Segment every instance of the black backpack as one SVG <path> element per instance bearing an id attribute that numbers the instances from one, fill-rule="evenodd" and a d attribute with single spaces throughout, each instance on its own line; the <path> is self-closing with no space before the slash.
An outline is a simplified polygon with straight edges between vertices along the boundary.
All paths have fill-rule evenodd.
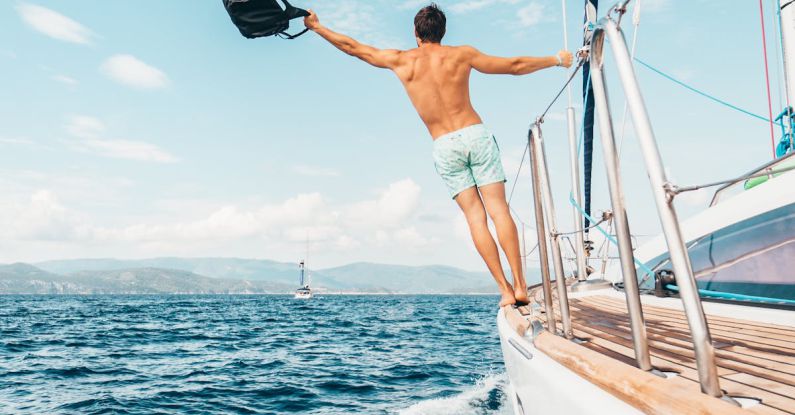
<path id="1" fill-rule="evenodd" d="M 223 0 L 223 4 L 230 16 L 232 21 L 237 27 L 242 35 L 250 39 L 275 35 L 287 39 L 293 39 L 305 33 L 307 28 L 293 36 L 285 32 L 289 27 L 289 21 L 293 19 L 308 16 L 308 12 L 302 9 L 294 7 L 286 0 L 281 0 L 285 6 L 284 10 L 277 0 Z"/>

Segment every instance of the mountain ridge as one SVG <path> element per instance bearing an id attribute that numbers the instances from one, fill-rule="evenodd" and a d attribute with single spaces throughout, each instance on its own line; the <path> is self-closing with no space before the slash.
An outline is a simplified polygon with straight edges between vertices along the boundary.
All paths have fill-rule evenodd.
<path id="1" fill-rule="evenodd" d="M 296 265 L 271 260 L 221 257 L 159 257 L 142 259 L 93 258 L 43 261 L 30 264 L 22 263 L 0 265 L 0 293 L 68 294 L 270 294 L 291 292 L 297 284 L 298 270 Z M 355 263 L 311 271 L 314 289 L 321 293 L 445 294 L 497 293 L 490 274 L 484 272 L 468 271 L 445 265 L 415 266 L 366 262 Z"/>

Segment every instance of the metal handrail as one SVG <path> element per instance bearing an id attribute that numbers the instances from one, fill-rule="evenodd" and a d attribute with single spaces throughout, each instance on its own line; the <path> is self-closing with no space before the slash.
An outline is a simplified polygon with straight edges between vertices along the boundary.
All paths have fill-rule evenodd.
<path id="1" fill-rule="evenodd" d="M 541 118 L 539 118 L 531 130 L 529 143 L 535 183 L 536 177 L 540 186 L 540 193 L 543 204 L 543 212 L 548 228 L 548 234 L 552 256 L 552 260 L 555 273 L 558 297 L 564 336 L 570 339 L 574 337 L 572 332 L 567 290 L 560 243 L 560 235 L 557 230 L 556 217 L 544 146 L 543 135 L 540 128 Z"/>
<path id="2" fill-rule="evenodd" d="M 619 251 L 620 261 L 636 361 L 640 369 L 647 371 L 653 370 L 649 354 L 647 333 L 643 315 L 639 291 L 638 280 L 634 260 L 630 229 L 624 201 L 623 188 L 620 175 L 620 166 L 609 105 L 606 84 L 603 69 L 603 49 L 605 37 L 604 27 L 597 25 L 593 32 L 591 59 L 591 84 L 593 88 L 596 109 L 606 170 L 608 178 L 608 184 Z"/>
<path id="3" fill-rule="evenodd" d="M 694 276 L 690 259 L 680 227 L 673 201 L 666 189 L 669 185 L 645 104 L 641 94 L 628 48 L 622 33 L 615 22 L 609 16 L 598 21 L 597 27 L 609 40 L 631 116 L 646 167 L 663 232 L 668 248 L 669 254 L 693 341 L 699 378 L 702 391 L 715 397 L 723 397 L 718 380 L 714 349 Z M 592 53 L 601 61 L 605 36 L 601 35 L 601 47 L 594 47 Z M 622 252 L 622 263 L 626 255 Z"/>
<path id="4" fill-rule="evenodd" d="M 533 153 L 533 136 L 540 134 L 537 130 L 537 123 L 528 131 L 528 143 L 531 162 L 530 163 L 532 174 L 532 187 L 537 236 L 541 275 L 547 324 L 547 329 L 551 334 L 556 334 L 556 322 L 554 314 L 550 276 L 547 243 L 547 233 L 545 228 L 544 211 L 541 194 L 540 165 L 533 160 L 539 155 Z"/>
<path id="5" fill-rule="evenodd" d="M 593 29 L 590 45 L 591 73 L 602 144 L 621 264 L 635 354 L 639 368 L 653 372 L 649 354 L 647 334 L 643 316 L 628 220 L 625 209 L 618 154 L 616 148 L 603 67 L 604 41 L 609 40 L 648 175 L 675 277 L 692 336 L 700 384 L 702 392 L 718 398 L 723 397 L 717 374 L 714 348 L 699 295 L 686 244 L 683 238 L 673 201 L 675 195 L 669 191 L 672 185 L 667 179 L 661 157 L 637 80 L 628 47 L 617 22 L 626 11 L 630 0 L 623 0 L 609 10 L 608 16 L 599 20 Z M 563 271 L 559 237 L 555 221 L 555 214 L 540 124 L 544 119 L 540 116 L 528 134 L 533 180 L 533 192 L 546 311 L 549 332 L 555 333 L 555 322 L 552 305 L 547 245 L 547 237 L 551 245 L 556 275 L 560 307 L 565 336 L 571 339 L 568 301 Z M 614 13 L 618 16 L 616 21 L 609 16 Z"/>
<path id="6" fill-rule="evenodd" d="M 750 171 L 744 175 L 722 186 L 715 191 L 709 205 L 711 207 L 719 203 L 723 192 L 732 187 L 745 180 L 747 177 L 759 174 L 765 171 L 770 172 L 778 165 L 795 157 L 795 152 L 793 152 L 776 159 L 768 162 Z"/>

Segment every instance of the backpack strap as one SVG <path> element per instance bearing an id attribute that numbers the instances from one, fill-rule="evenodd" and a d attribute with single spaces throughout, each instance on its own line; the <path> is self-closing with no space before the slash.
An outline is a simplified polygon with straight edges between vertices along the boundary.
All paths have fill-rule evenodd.
<path id="1" fill-rule="evenodd" d="M 288 20 L 309 16 L 309 14 L 306 10 L 295 7 L 290 4 L 288 0 L 282 0 L 285 6 L 285 10 L 284 12 Z M 306 33 L 310 29 L 306 28 L 299 33 L 292 35 L 283 31 L 276 34 L 281 38 L 290 40 L 296 38 Z"/>
<path id="2" fill-rule="evenodd" d="M 277 36 L 283 39 L 286 39 L 291 40 L 296 38 L 306 33 L 310 29 L 306 28 L 305 29 L 298 33 L 293 35 L 283 31 L 281 32 L 276 33 Z"/>

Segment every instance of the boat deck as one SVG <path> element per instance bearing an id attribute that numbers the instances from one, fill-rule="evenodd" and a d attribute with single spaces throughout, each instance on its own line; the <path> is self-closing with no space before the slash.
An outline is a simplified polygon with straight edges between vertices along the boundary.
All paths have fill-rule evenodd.
<path id="1" fill-rule="evenodd" d="M 760 399 L 761 403 L 748 409 L 748 413 L 765 414 L 795 414 L 795 328 L 771 324 L 733 319 L 708 314 L 707 319 L 713 339 L 721 386 L 730 396 Z M 587 340 L 582 346 L 632 366 L 636 366 L 626 305 L 620 299 L 602 295 L 569 298 L 574 336 Z M 694 392 L 700 391 L 692 343 L 684 313 L 680 310 L 644 305 L 643 309 L 647 330 L 652 363 L 659 370 L 677 372 L 678 376 L 691 382 Z M 540 287 L 531 292 L 537 311 L 524 307 L 519 310 L 524 315 L 532 314 L 546 325 L 546 316 L 544 312 L 543 296 Z M 555 297 L 555 313 L 558 328 L 562 327 Z"/>

